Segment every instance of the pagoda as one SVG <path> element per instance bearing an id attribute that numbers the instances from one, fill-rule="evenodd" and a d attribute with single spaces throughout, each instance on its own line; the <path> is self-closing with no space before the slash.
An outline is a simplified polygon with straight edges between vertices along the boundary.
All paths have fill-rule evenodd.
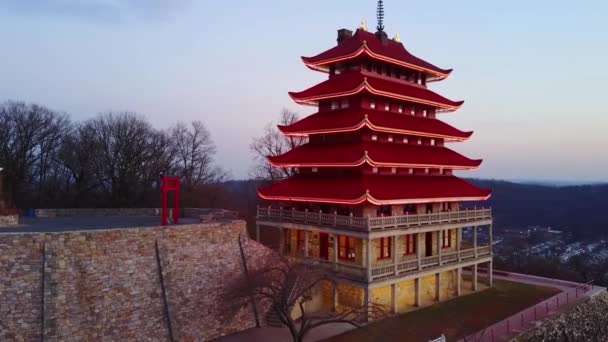
<path id="1" fill-rule="evenodd" d="M 282 134 L 292 137 L 307 137 L 306 143 L 282 155 L 268 158 L 272 167 L 294 169 L 294 176 L 257 191 L 264 204 L 258 207 L 255 236 L 260 240 L 260 229 L 271 229 L 279 234 L 281 252 L 295 258 L 302 258 L 336 275 L 341 280 L 339 285 L 326 286 L 319 290 L 322 298 L 318 310 L 330 310 L 374 302 L 386 304 L 395 313 L 404 312 L 492 285 L 492 210 L 463 204 L 487 200 L 491 193 L 454 176 L 454 170 L 476 170 L 483 161 L 466 157 L 447 147 L 449 143 L 467 141 L 473 132 L 462 131 L 440 120 L 438 116 L 458 110 L 464 102 L 450 100 L 429 89 L 430 83 L 445 80 L 453 70 L 440 68 L 411 54 L 397 37 L 389 39 L 383 24 L 383 3 L 379 0 L 377 32 L 368 32 L 365 21 L 355 32 L 345 29 L 338 30 L 337 45 L 313 57 L 301 57 L 307 68 L 329 75 L 327 80 L 303 91 L 288 93 L 295 103 L 318 107 L 318 112 L 291 125 L 278 127 Z M 478 281 L 478 265 L 485 265 L 487 282 Z M 463 279 L 463 269 L 472 275 Z"/>

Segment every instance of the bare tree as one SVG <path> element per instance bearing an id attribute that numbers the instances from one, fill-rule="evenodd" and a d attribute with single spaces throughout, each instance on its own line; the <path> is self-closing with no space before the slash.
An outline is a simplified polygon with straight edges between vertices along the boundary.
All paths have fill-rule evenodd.
<path id="1" fill-rule="evenodd" d="M 327 273 L 312 265 L 302 262 L 292 262 L 282 257 L 276 255 L 267 260 L 267 264 L 235 278 L 225 286 L 224 298 L 230 309 L 226 313 L 226 319 L 232 318 L 234 312 L 250 305 L 252 300 L 263 307 L 269 307 L 272 311 L 289 330 L 294 342 L 301 342 L 310 331 L 321 326 L 334 323 L 344 323 L 359 327 L 367 320 L 376 320 L 386 317 L 387 310 L 384 306 L 374 303 L 348 308 L 338 311 L 319 312 L 311 313 L 306 308 L 306 303 L 313 301 L 313 292 L 325 282 L 335 285 L 335 280 L 331 273 Z M 299 313 L 300 317 L 295 317 L 293 313 Z"/>
<path id="2" fill-rule="evenodd" d="M 260 137 L 254 138 L 250 146 L 250 151 L 253 153 L 254 165 L 252 172 L 253 177 L 273 182 L 290 177 L 294 174 L 294 170 L 287 168 L 275 168 L 271 166 L 267 159 L 268 157 L 281 155 L 307 142 L 307 138 L 299 137 L 289 137 L 285 136 L 279 132 L 274 122 L 272 122 L 265 127 L 264 134 Z M 297 114 L 286 109 L 282 109 L 279 125 L 286 126 L 290 125 L 298 121 L 299 119 Z"/>

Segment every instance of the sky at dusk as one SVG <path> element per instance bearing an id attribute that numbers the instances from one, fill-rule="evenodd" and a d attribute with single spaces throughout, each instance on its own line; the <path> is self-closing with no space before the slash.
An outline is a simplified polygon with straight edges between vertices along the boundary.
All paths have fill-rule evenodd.
<path id="1" fill-rule="evenodd" d="M 239 179 L 248 177 L 251 163 L 249 144 L 284 107 L 304 115 L 312 114 L 314 108 L 297 106 L 286 92 L 303 90 L 325 79 L 326 75 L 308 70 L 298 57 L 315 55 L 335 45 L 337 28 L 356 29 L 364 16 L 374 29 L 376 0 L 243 1 L 227 0 L 0 0 L 0 102 L 15 100 L 38 103 L 70 114 L 75 121 L 90 118 L 99 112 L 128 110 L 144 114 L 156 128 L 165 128 L 177 121 L 202 120 L 209 129 L 218 147 L 218 163 Z M 429 87 L 452 100 L 466 100 L 458 112 L 438 116 L 459 129 L 476 131 L 470 141 L 449 146 L 472 158 L 484 158 L 481 169 L 466 175 L 485 178 L 590 181 L 608 181 L 608 111 L 604 105 L 608 80 L 608 1 L 519 0 L 505 1 L 405 1 L 387 0 L 385 26 L 391 38 L 397 31 L 408 51 L 440 67 L 455 69 L 449 79 Z"/>

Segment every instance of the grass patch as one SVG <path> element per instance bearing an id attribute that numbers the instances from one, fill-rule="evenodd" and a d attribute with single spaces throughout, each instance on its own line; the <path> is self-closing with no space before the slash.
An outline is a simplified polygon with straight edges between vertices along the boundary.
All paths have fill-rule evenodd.
<path id="1" fill-rule="evenodd" d="M 480 330 L 489 325 L 504 319 L 520 311 L 560 292 L 559 290 L 552 288 L 499 280 L 494 280 L 494 287 L 481 292 L 457 298 L 412 312 L 392 317 L 326 340 L 330 342 L 389 341 L 426 341 L 444 334 L 448 341 L 457 340 Z"/>

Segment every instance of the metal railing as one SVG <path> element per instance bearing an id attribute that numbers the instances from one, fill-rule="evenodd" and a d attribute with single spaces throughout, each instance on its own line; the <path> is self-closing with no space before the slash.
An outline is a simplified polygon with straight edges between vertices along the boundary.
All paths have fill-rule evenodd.
<path id="1" fill-rule="evenodd" d="M 417 214 L 398 216 L 374 217 L 361 217 L 332 214 L 327 214 L 320 212 L 297 211 L 293 209 L 283 209 L 265 208 L 259 207 L 257 211 L 257 219 L 261 221 L 268 221 L 298 223 L 357 230 L 364 231 L 372 231 L 422 226 L 436 225 L 436 224 L 465 222 L 492 219 L 491 208 L 478 208 L 445 212 L 424 214 Z"/>
<path id="2" fill-rule="evenodd" d="M 454 252 L 443 255 L 437 255 L 420 258 L 420 266 L 417 258 L 408 258 L 396 263 L 389 262 L 379 265 L 372 266 L 370 274 L 372 282 L 374 280 L 415 273 L 419 271 L 446 265 L 456 264 L 466 259 L 470 259 L 475 257 L 475 251 L 472 249 Z M 358 280 L 367 280 L 368 275 L 366 266 L 352 264 L 338 263 L 323 259 L 311 258 L 305 258 L 306 262 L 319 267 L 326 271 L 336 272 L 347 278 Z M 478 247 L 478 259 L 485 255 L 480 252 L 483 250 L 489 250 L 489 246 Z"/>

